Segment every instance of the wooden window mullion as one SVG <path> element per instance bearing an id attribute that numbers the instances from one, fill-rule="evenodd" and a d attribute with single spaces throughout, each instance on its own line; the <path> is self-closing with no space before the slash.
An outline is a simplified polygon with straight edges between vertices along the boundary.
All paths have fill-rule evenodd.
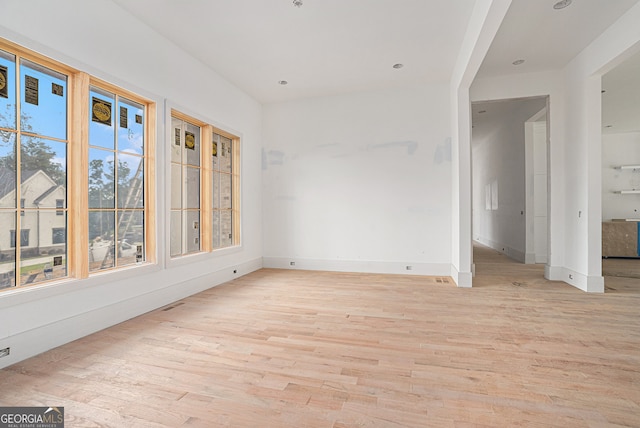
<path id="1" fill-rule="evenodd" d="M 89 163 L 88 158 L 89 130 L 89 98 L 90 76 L 85 73 L 78 73 L 73 76 L 73 92 L 70 97 L 71 107 L 71 119 L 69 149 L 68 153 L 69 163 L 73 167 L 68 169 L 68 195 L 72 195 L 73 199 L 68 198 L 68 231 L 67 236 L 69 268 L 70 275 L 79 278 L 86 278 L 89 274 L 88 256 L 89 250 L 89 244 L 87 238 L 89 230 L 87 217 L 88 209 L 88 177 Z"/>

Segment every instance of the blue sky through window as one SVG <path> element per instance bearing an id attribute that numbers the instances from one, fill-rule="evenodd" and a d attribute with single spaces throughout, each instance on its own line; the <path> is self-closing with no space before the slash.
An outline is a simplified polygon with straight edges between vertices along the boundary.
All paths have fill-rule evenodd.
<path id="1" fill-rule="evenodd" d="M 0 67 L 3 72 L 3 78 L 6 73 L 6 79 L 4 83 L 6 85 L 5 90 L 8 97 L 0 96 L 0 127 L 15 129 L 16 127 L 16 119 L 15 86 L 15 61 L 14 56 L 3 51 L 0 51 Z"/>
<path id="2" fill-rule="evenodd" d="M 20 69 L 21 103 L 21 130 L 35 133 L 39 135 L 61 139 L 67 139 L 67 85 L 66 76 L 24 60 Z"/>
<path id="3" fill-rule="evenodd" d="M 90 113 L 89 136 L 89 144 L 92 146 L 99 147 L 111 150 L 115 150 L 114 113 L 115 115 L 115 100 L 113 95 L 93 89 L 90 91 L 89 104 Z M 109 125 L 92 120 L 92 112 L 94 99 L 102 101 L 105 106 L 110 106 L 110 110 Z"/>

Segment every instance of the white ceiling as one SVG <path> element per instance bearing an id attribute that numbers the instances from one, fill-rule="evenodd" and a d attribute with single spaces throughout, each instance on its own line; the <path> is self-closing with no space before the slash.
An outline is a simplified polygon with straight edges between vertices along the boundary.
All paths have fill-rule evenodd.
<path id="1" fill-rule="evenodd" d="M 640 51 L 602 77 L 602 117 L 603 133 L 608 134 L 640 131 Z M 472 103 L 473 142 L 477 142 L 488 138 L 494 130 L 500 127 L 504 120 L 508 120 L 512 112 L 522 109 L 529 105 L 534 105 L 540 98 L 502 100 Z"/>
<path id="2" fill-rule="evenodd" d="M 449 81 L 475 0 L 303 0 L 303 6 L 297 9 L 290 0 L 112 0 L 262 103 L 268 103 L 300 98 L 379 88 L 405 86 L 420 82 Z M 396 63 L 404 63 L 404 68 L 398 70 L 391 67 Z M 279 80 L 289 81 L 287 86 L 278 85 Z"/>
<path id="3" fill-rule="evenodd" d="M 463 39 L 475 0 L 305 0 L 299 9 L 289 0 L 112 0 L 126 10 L 262 103 L 270 103 L 302 98 L 365 90 L 405 86 L 421 83 L 448 81 Z M 558 0 L 514 0 L 477 76 L 482 77 L 562 68 L 614 21 L 640 0 L 576 0 L 566 9 L 557 11 L 552 8 Z M 515 59 L 524 59 L 525 63 L 517 67 L 511 64 Z M 396 63 L 404 63 L 404 68 L 397 70 L 391 67 Z M 289 81 L 287 86 L 278 85 L 279 80 Z"/>
<path id="4" fill-rule="evenodd" d="M 510 125 L 513 115 L 520 112 L 528 111 L 531 117 L 546 107 L 546 97 L 532 97 L 530 98 L 524 98 L 494 101 L 478 102 L 472 104 L 472 144 L 477 144 L 489 139 L 497 131 Z M 537 121 L 545 121 L 547 116 L 543 115 Z"/>
<path id="5" fill-rule="evenodd" d="M 552 6 L 559 0 L 514 0 L 479 70 L 477 78 L 490 77 L 519 73 L 561 69 L 576 56 L 618 18 L 640 1 L 638 0 L 574 0 L 566 9 L 556 10 Z M 602 88 L 606 91 L 602 96 L 603 133 L 631 132 L 640 130 L 640 52 L 602 77 Z M 503 116 L 526 105 L 530 100 L 520 99 L 474 104 L 472 109 L 473 131 L 474 139 L 483 137 L 501 122 Z M 518 59 L 525 59 L 524 64 L 517 66 L 511 64 Z M 487 110 L 484 114 L 477 114 L 481 110 Z"/>
<path id="6" fill-rule="evenodd" d="M 557 11 L 552 7 L 559 0 L 513 0 L 505 18 L 476 77 L 498 76 L 519 73 L 561 69 L 621 16 L 640 0 L 575 0 L 566 8 Z M 520 59 L 526 60 L 523 64 L 514 67 L 513 62 Z"/>

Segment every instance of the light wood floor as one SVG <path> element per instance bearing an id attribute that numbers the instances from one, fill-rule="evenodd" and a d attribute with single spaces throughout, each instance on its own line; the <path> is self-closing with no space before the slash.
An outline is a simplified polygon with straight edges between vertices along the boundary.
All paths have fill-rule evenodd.
<path id="1" fill-rule="evenodd" d="M 614 277 L 604 295 L 589 295 L 565 284 L 543 281 L 541 266 L 521 266 L 490 250 L 476 249 L 477 274 L 474 289 L 457 289 L 449 278 L 290 271 L 264 269 L 0 371 L 0 405 L 63 405 L 69 427 L 188 427 L 497 427 L 601 427 L 640 426 L 640 280 Z"/>
<path id="2" fill-rule="evenodd" d="M 640 279 L 640 258 L 607 258 L 602 260 L 602 271 L 603 275 L 607 276 L 626 277 Z"/>

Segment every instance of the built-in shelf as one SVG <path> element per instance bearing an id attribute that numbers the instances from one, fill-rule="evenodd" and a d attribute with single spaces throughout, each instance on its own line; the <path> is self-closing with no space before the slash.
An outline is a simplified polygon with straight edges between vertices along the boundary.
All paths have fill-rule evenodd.
<path id="1" fill-rule="evenodd" d="M 634 164 L 636 165 L 621 165 L 613 166 L 614 169 L 621 170 L 633 170 L 633 172 L 635 172 L 640 171 L 640 165 Z M 623 190 L 615 191 L 612 193 L 621 194 L 640 194 L 640 190 L 634 189 L 630 189 L 632 190 Z"/>
<path id="2" fill-rule="evenodd" d="M 636 190 L 635 189 L 631 190 L 625 190 L 615 191 L 612 193 L 623 194 L 640 194 L 640 190 Z"/>
<path id="3" fill-rule="evenodd" d="M 640 165 L 622 165 L 618 166 L 615 166 L 612 168 L 617 169 L 623 170 L 626 169 L 640 169 Z"/>
<path id="4" fill-rule="evenodd" d="M 627 218 L 625 219 L 612 219 L 613 222 L 640 222 L 640 218 Z"/>

